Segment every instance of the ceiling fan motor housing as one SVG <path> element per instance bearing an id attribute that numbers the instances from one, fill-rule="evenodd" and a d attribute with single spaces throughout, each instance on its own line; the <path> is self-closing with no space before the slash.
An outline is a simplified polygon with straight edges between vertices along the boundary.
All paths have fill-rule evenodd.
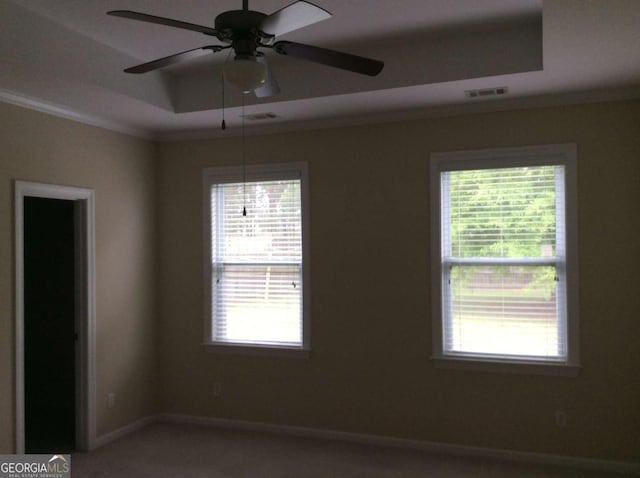
<path id="1" fill-rule="evenodd" d="M 261 38 L 269 39 L 271 36 L 261 31 L 259 27 L 267 15 L 260 12 L 248 10 L 233 10 L 222 13 L 215 18 L 215 28 L 219 34 L 219 40 L 231 43 L 237 56 L 243 57 L 250 56 L 255 56 L 257 47 L 260 45 Z"/>

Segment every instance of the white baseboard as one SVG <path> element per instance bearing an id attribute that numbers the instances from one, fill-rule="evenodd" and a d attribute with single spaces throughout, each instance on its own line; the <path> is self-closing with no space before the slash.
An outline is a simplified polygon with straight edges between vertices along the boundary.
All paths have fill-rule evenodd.
<path id="1" fill-rule="evenodd" d="M 125 436 L 157 422 L 159 418 L 158 416 L 150 416 L 138 420 L 106 434 L 96 438 L 93 444 L 93 449 L 97 449 Z"/>
<path id="2" fill-rule="evenodd" d="M 157 421 L 167 423 L 187 424 L 239 430 L 267 432 L 277 434 L 311 438 L 317 438 L 380 446 L 417 450 L 434 453 L 485 458 L 508 461 L 523 462 L 534 464 L 560 466 L 594 471 L 632 473 L 640 473 L 640 463 L 576 457 L 539 453 L 477 447 L 434 442 L 337 431 L 236 420 L 230 419 L 194 416 L 177 414 L 162 414 L 157 416 Z"/>

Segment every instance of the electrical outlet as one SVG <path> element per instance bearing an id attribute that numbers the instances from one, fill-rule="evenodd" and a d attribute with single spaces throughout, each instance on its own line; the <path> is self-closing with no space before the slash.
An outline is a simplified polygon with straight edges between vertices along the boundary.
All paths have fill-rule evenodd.
<path id="1" fill-rule="evenodd" d="M 213 383 L 213 397 L 216 398 L 220 398 L 222 394 L 222 386 L 221 382 L 216 382 L 218 381 L 214 382 Z"/>
<path id="2" fill-rule="evenodd" d="M 108 408 L 111 409 L 115 407 L 115 399 L 116 397 L 114 392 L 110 392 L 107 396 Z"/>
<path id="3" fill-rule="evenodd" d="M 567 426 L 567 415 L 565 411 L 563 410 L 556 410 L 555 413 L 555 422 L 557 427 L 563 428 Z"/>

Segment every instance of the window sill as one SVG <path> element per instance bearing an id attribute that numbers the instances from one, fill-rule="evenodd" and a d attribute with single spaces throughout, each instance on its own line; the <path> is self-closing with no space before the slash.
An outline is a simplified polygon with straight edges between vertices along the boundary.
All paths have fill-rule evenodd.
<path id="1" fill-rule="evenodd" d="M 279 357 L 300 358 L 305 359 L 310 357 L 311 350 L 297 347 L 272 346 L 264 345 L 225 344 L 219 343 L 203 343 L 202 345 L 206 352 L 222 354 L 227 354 L 253 356 L 264 356 Z"/>
<path id="2" fill-rule="evenodd" d="M 438 357 L 431 357 L 435 367 L 441 369 L 451 369 L 486 372 L 528 375 L 539 375 L 573 377 L 577 377 L 580 371 L 580 366 L 546 362 L 523 361 L 492 359 L 490 358 L 484 359 L 457 357 L 448 357 L 440 356 Z"/>

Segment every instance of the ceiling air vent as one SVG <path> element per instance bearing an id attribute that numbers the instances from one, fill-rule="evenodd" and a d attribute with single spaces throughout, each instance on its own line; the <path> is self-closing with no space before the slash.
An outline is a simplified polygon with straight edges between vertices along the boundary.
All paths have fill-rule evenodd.
<path id="1" fill-rule="evenodd" d="M 260 113 L 245 115 L 244 118 L 249 121 L 257 121 L 268 120 L 273 119 L 277 117 L 275 113 L 269 112 L 265 112 L 267 113 Z"/>
<path id="2" fill-rule="evenodd" d="M 492 96 L 503 95 L 508 92 L 508 87 L 496 87 L 492 88 L 469 90 L 465 90 L 465 96 L 469 98 L 475 98 Z"/>

